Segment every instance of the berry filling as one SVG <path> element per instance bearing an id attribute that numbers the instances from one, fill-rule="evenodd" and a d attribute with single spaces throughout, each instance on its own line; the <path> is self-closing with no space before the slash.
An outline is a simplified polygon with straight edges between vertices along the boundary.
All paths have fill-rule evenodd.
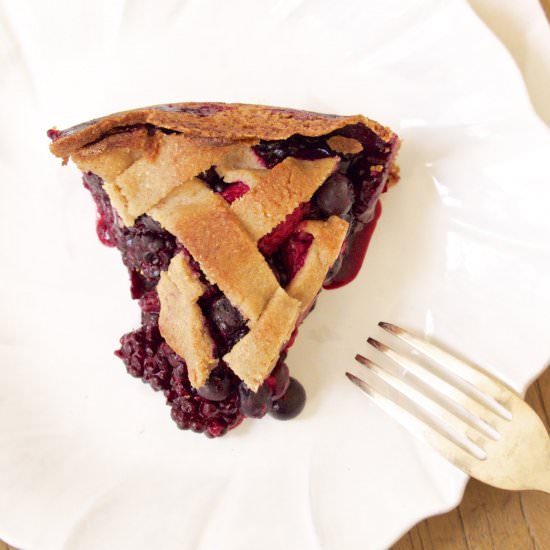
<path id="1" fill-rule="evenodd" d="M 118 248 L 121 253 L 123 262 L 129 270 L 131 283 L 131 294 L 134 299 L 138 299 L 157 286 L 162 271 L 167 269 L 171 259 L 178 249 L 178 245 L 174 236 L 167 232 L 154 220 L 148 216 L 144 215 L 137 219 L 133 227 L 125 227 L 116 212 L 112 207 L 108 196 L 103 187 L 103 180 L 93 173 L 86 173 L 83 179 L 84 185 L 91 193 L 96 203 L 98 215 L 96 230 L 99 238 L 105 245 Z"/>
<path id="2" fill-rule="evenodd" d="M 267 168 L 272 168 L 283 160 L 288 157 L 292 157 L 305 160 L 314 160 L 334 156 L 336 153 L 332 151 L 325 137 L 308 137 L 299 135 L 295 135 L 285 140 L 281 140 L 263 141 L 254 147 L 255 153 L 260 157 Z"/>
<path id="3" fill-rule="evenodd" d="M 250 190 L 249 186 L 242 182 L 227 183 L 220 177 L 214 167 L 211 167 L 210 169 L 200 174 L 198 177 L 206 183 L 210 188 L 213 191 L 220 194 L 229 204 L 240 198 Z"/>
<path id="4" fill-rule="evenodd" d="M 285 140 L 262 141 L 254 147 L 254 151 L 268 169 L 289 157 L 311 160 L 334 156 L 340 156 L 340 161 L 337 171 L 325 181 L 312 198 L 311 202 L 301 206 L 259 243 L 259 247 L 271 266 L 279 264 L 270 257 L 288 236 L 288 225 L 296 228 L 302 219 L 324 219 L 331 215 L 337 215 L 348 221 L 350 225 L 346 241 L 339 257 L 327 277 L 323 288 L 335 288 L 351 282 L 356 276 L 361 266 L 369 242 L 380 214 L 380 206 L 377 199 L 384 189 L 388 176 L 388 171 L 397 149 L 397 138 L 389 143 L 384 142 L 375 132 L 360 124 L 347 126 L 322 137 L 307 137 L 296 134 Z M 360 143 L 362 148 L 360 153 L 339 153 L 330 146 L 330 140 L 335 137 L 351 139 Z M 274 269 L 280 280 L 286 280 L 278 271 Z M 277 234 L 280 231 L 286 235 L 280 239 Z"/>
<path id="5" fill-rule="evenodd" d="M 221 193 L 222 197 L 229 203 L 231 203 L 240 198 L 250 189 L 244 182 L 236 182 L 227 186 Z"/>
<path id="6" fill-rule="evenodd" d="M 121 337 L 121 348 L 115 352 L 124 362 L 129 373 L 165 394 L 173 419 L 180 428 L 204 433 L 209 437 L 218 437 L 240 424 L 244 417 L 260 418 L 268 413 L 279 419 L 289 419 L 300 413 L 305 403 L 305 391 L 298 381 L 291 378 L 285 361 L 286 351 L 292 344 L 297 332 L 297 326 L 274 368 L 257 392 L 250 391 L 220 359 L 249 331 L 247 322 L 216 285 L 210 284 L 197 264 L 181 244 L 148 215 L 140 216 L 132 227 L 126 227 L 112 207 L 101 178 L 91 173 L 85 173 L 84 185 L 91 192 L 98 209 L 97 234 L 105 245 L 118 248 L 130 275 L 132 297 L 139 300 L 143 326 Z M 339 155 L 338 169 L 320 187 L 309 202 L 300 205 L 257 244 L 283 288 L 290 282 L 304 265 L 313 236 L 302 229 L 303 220 L 322 220 L 336 214 L 350 223 L 347 237 L 339 257 L 326 277 L 325 287 L 332 288 L 350 282 L 358 271 L 380 210 L 374 208 L 387 176 L 386 167 L 390 165 L 394 147 L 383 142 L 375 133 L 360 125 L 351 125 L 325 137 L 313 138 L 296 135 L 286 140 L 263 141 L 254 147 L 255 153 L 268 169 L 290 156 L 310 160 Z M 220 360 L 204 386 L 196 391 L 189 382 L 185 361 L 173 351 L 160 334 L 158 323 L 160 304 L 156 289 L 162 271 L 166 270 L 175 253 L 183 253 L 206 287 L 206 291 L 198 301 L 214 344 L 214 355 Z M 226 183 L 213 167 L 197 176 L 229 203 L 241 198 L 250 188 L 243 182 Z M 358 154 L 338 153 L 330 147 L 329 140 L 333 135 L 358 140 L 363 150 Z M 111 131 L 130 131 L 126 128 Z"/>
<path id="7" fill-rule="evenodd" d="M 223 357 L 249 330 L 244 319 L 238 310 L 234 307 L 223 293 L 214 285 L 210 285 L 205 293 L 198 301 L 207 323 L 211 335 L 215 343 L 215 356 L 219 358 Z"/>
<path id="8" fill-rule="evenodd" d="M 258 248 L 266 258 L 271 257 L 294 232 L 302 220 L 309 216 L 311 212 L 311 203 L 305 203 L 300 205 L 272 230 L 269 234 L 264 236 L 258 243 Z"/>
<path id="9" fill-rule="evenodd" d="M 294 378 L 290 378 L 289 383 L 285 392 L 278 400 L 274 402 L 270 410 L 271 416 L 280 420 L 288 420 L 297 416 L 303 409 L 305 404 L 306 396 L 305 390 L 301 384 Z"/>

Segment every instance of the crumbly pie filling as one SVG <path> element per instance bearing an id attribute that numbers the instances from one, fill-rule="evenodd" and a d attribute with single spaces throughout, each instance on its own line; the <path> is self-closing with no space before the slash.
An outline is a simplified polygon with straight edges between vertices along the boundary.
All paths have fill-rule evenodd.
<path id="1" fill-rule="evenodd" d="M 130 276 L 132 297 L 140 302 L 142 327 L 122 337 L 118 353 L 130 373 L 165 394 L 177 426 L 217 437 L 238 425 L 245 416 L 260 417 L 271 411 L 276 418 L 289 418 L 302 408 L 305 395 L 299 383 L 290 377 L 285 358 L 298 326 L 313 307 L 320 288 L 343 284 L 354 277 L 363 258 L 366 238 L 374 222 L 379 194 L 398 176 L 393 161 L 399 144 L 396 135 L 363 117 L 342 118 L 265 107 L 216 104 L 176 104 L 114 115 L 64 132 L 51 131 L 53 153 L 71 158 L 84 173 L 84 183 L 94 198 L 98 211 L 97 233 L 102 243 L 119 249 Z"/>

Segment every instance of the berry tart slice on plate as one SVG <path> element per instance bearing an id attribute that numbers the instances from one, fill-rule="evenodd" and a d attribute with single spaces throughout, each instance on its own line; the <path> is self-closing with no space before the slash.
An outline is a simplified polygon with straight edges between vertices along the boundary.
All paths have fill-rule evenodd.
<path id="1" fill-rule="evenodd" d="M 345 117 L 255 105 L 212 103 L 181 103 L 149 107 L 110 115 L 61 131 L 50 129 L 51 151 L 66 162 L 70 158 L 83 173 L 84 185 L 92 194 L 98 209 L 97 233 L 102 243 L 119 249 L 130 274 L 132 297 L 140 302 L 142 323 L 138 329 L 123 336 L 118 354 L 130 373 L 165 394 L 177 426 L 217 437 L 240 424 L 244 417 L 260 417 L 268 413 L 281 420 L 294 417 L 302 410 L 306 395 L 300 383 L 291 377 L 284 359 L 302 321 L 312 309 L 320 290 L 348 283 L 358 272 L 377 216 L 379 194 L 399 176 L 394 160 L 400 142 L 391 130 L 360 115 Z"/>

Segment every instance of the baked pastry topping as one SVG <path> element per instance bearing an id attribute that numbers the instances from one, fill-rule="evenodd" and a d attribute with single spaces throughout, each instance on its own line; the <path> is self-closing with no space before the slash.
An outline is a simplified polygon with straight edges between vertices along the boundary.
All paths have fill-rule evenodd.
<path id="1" fill-rule="evenodd" d="M 290 378 L 285 358 L 299 325 L 312 308 L 320 289 L 350 282 L 359 269 L 374 222 L 378 197 L 386 186 L 399 178 L 394 162 L 399 140 L 392 131 L 362 116 L 342 117 L 263 106 L 213 103 L 181 103 L 146 108 L 112 115 L 62 131 L 50 130 L 52 152 L 66 161 L 69 157 L 84 172 L 84 183 L 94 198 L 98 211 L 97 233 L 102 243 L 119 248 L 130 275 L 132 297 L 139 300 L 143 326 L 122 337 L 118 353 L 130 373 L 164 392 L 178 426 L 218 437 L 241 422 L 244 416 L 260 417 L 269 412 L 278 419 L 292 418 L 302 410 L 306 395 L 298 381 Z"/>

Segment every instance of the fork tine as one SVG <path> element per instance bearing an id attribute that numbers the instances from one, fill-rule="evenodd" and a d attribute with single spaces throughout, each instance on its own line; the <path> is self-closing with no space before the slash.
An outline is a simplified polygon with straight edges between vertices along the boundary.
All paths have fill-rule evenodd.
<path id="1" fill-rule="evenodd" d="M 423 367 L 457 389 L 480 405 L 485 407 L 505 420 L 512 420 L 511 412 L 499 401 L 505 401 L 509 388 L 502 382 L 481 371 L 478 367 L 454 356 L 435 345 L 398 326 L 385 322 L 380 322 L 379 326 L 397 337 L 404 342 L 436 363 L 438 365 L 429 365 L 422 364 Z M 482 388 L 485 392 L 478 389 Z"/>
<path id="2" fill-rule="evenodd" d="M 347 378 L 356 385 L 387 413 L 401 424 L 409 431 L 426 441 L 445 456 L 449 454 L 444 450 L 453 444 L 469 456 L 481 460 L 485 460 L 487 456 L 485 452 L 470 439 L 466 436 L 452 429 L 446 424 L 372 371 L 368 369 L 364 373 L 366 380 L 360 378 L 346 371 Z M 365 357 L 366 362 L 376 366 L 376 364 Z"/>
<path id="3" fill-rule="evenodd" d="M 437 404 L 444 410 L 452 414 L 467 425 L 475 429 L 480 433 L 496 441 L 500 437 L 498 431 L 489 423 L 483 418 L 475 414 L 453 399 L 452 392 L 446 391 L 439 383 L 438 387 L 428 383 L 422 378 L 414 373 L 416 365 L 414 362 L 392 349 L 372 338 L 368 338 L 368 343 L 374 347 L 383 354 L 387 356 L 391 361 L 384 369 L 395 377 L 415 390 L 420 392 Z M 364 364 L 363 357 L 359 355 L 355 359 Z"/>

